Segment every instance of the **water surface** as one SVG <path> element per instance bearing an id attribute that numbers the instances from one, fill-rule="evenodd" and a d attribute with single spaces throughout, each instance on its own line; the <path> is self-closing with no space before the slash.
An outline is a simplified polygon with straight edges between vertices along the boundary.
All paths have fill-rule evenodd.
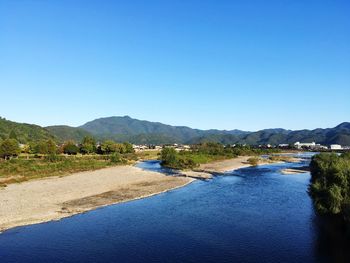
<path id="1" fill-rule="evenodd" d="M 304 166 L 309 160 L 296 164 L 280 164 L 241 169 L 207 181 L 197 181 L 185 187 L 145 199 L 110 206 L 58 221 L 17 228 L 7 231 L 0 235 L 0 262 L 133 262 L 287 262 L 332 262 L 335 258 L 324 248 L 329 239 L 320 231 L 307 190 L 310 174 L 282 175 L 279 170 L 287 167 Z M 155 161 L 141 164 L 144 169 L 161 169 Z M 339 262 L 345 258 L 341 257 Z"/>

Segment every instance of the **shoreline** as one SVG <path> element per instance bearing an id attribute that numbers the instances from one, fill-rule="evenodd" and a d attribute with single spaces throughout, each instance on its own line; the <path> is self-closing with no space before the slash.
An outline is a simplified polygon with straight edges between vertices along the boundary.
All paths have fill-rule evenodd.
<path id="1" fill-rule="evenodd" d="M 134 166 L 128 165 L 105 168 L 93 171 L 88 171 L 76 173 L 62 177 L 49 177 L 41 179 L 28 181 L 16 184 L 11 184 L 4 188 L 0 189 L 0 233 L 12 228 L 58 220 L 107 206 L 145 198 L 170 191 L 187 185 L 197 180 L 210 179 L 213 177 L 212 173 L 222 173 L 252 166 L 247 160 L 252 156 L 240 156 L 236 158 L 218 161 L 200 165 L 199 169 L 186 171 L 180 171 L 182 176 L 172 177 L 156 172 L 144 170 Z M 278 161 L 272 162 L 267 160 L 265 161 L 260 161 L 257 166 L 268 164 L 282 162 Z"/>
<path id="2" fill-rule="evenodd" d="M 199 171 L 206 173 L 223 173 L 253 166 L 253 165 L 248 162 L 248 159 L 255 156 L 240 156 L 236 158 L 217 161 L 205 164 L 201 164 L 198 170 Z M 257 164 L 257 166 L 274 163 L 277 163 L 275 162 L 260 160 Z"/>
<path id="3" fill-rule="evenodd" d="M 44 179 L 28 181 L 16 184 L 11 184 L 4 188 L 0 189 L 0 233 L 12 228 L 58 220 L 89 211 L 109 205 L 145 198 L 179 188 L 192 183 L 196 179 L 183 177 L 170 177 L 157 172 L 147 171 L 141 169 L 133 166 L 114 166 L 116 167 L 104 168 L 99 170 L 75 173 L 62 177 L 49 177 Z"/>

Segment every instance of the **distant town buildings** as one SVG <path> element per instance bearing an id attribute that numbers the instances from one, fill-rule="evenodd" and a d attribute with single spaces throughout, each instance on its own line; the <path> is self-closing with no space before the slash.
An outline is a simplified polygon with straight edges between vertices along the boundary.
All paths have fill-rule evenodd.
<path id="1" fill-rule="evenodd" d="M 263 149 L 269 148 L 292 149 L 296 149 L 303 150 L 301 149 L 318 151 L 327 150 L 350 150 L 350 146 L 344 146 L 337 144 L 332 144 L 328 147 L 324 145 L 319 144 L 315 142 L 297 142 L 293 144 L 282 143 L 277 145 L 273 145 L 269 144 L 259 145 L 258 148 L 265 148 Z M 187 151 L 191 150 L 191 146 L 189 145 L 182 144 L 178 144 L 174 143 L 176 144 L 154 145 L 155 144 L 147 145 L 148 144 L 140 145 L 133 145 L 133 148 L 136 152 L 140 151 L 149 150 L 160 150 L 166 147 L 174 148 L 177 152 L 183 151 Z M 235 145 L 231 145 L 231 147 L 235 147 L 237 145 L 233 144 Z M 246 144 L 242 145 L 246 147 Z"/>
<path id="2" fill-rule="evenodd" d="M 135 145 L 134 143 L 133 148 L 136 152 L 140 151 L 149 150 L 160 150 L 164 147 L 168 147 L 173 148 L 177 151 L 189 151 L 191 148 L 191 146 L 189 145 L 176 144 L 162 145 Z"/>
<path id="3" fill-rule="evenodd" d="M 337 144 L 331 144 L 330 147 L 331 150 L 339 150 L 343 149 L 341 145 Z"/>
<path id="4" fill-rule="evenodd" d="M 328 147 L 320 144 L 316 144 L 315 142 L 310 143 L 306 143 L 296 142 L 295 144 L 294 142 L 294 147 L 298 149 L 303 149 L 307 148 L 305 149 L 320 150 L 324 150 L 328 149 Z"/>
<path id="5" fill-rule="evenodd" d="M 294 144 L 295 148 L 299 149 L 306 148 L 314 148 L 316 147 L 316 143 L 315 142 L 309 143 L 305 143 L 297 142 L 295 143 Z"/>

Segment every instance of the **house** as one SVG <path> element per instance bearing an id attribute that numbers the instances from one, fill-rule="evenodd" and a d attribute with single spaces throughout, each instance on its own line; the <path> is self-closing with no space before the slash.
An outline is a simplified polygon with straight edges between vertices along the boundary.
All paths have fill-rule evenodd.
<path id="1" fill-rule="evenodd" d="M 316 150 L 327 149 L 327 147 L 320 144 L 316 144 L 315 142 L 309 143 L 303 143 L 297 142 L 294 144 L 295 148 L 300 149 L 304 148 Z"/>
<path id="2" fill-rule="evenodd" d="M 331 150 L 341 150 L 342 148 L 342 146 L 338 144 L 331 144 L 330 147 Z"/>
<path id="3" fill-rule="evenodd" d="M 316 147 L 316 143 L 315 142 L 309 143 L 305 143 L 297 142 L 293 144 L 295 145 L 294 146 L 299 149 L 304 148 L 314 148 Z"/>

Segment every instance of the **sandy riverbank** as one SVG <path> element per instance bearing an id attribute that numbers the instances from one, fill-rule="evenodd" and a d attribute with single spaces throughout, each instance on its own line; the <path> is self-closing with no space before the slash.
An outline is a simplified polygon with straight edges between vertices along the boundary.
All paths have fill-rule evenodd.
<path id="1" fill-rule="evenodd" d="M 139 168 L 131 166 L 118 166 L 94 171 L 82 172 L 63 177 L 54 177 L 20 183 L 21 184 L 11 184 L 4 188 L 0 189 L 0 231 L 14 227 L 56 220 L 103 206 L 145 197 L 160 193 L 186 185 L 194 180 L 191 178 L 166 176 L 157 172 L 145 171 Z"/>
<path id="2" fill-rule="evenodd" d="M 198 170 L 209 173 L 222 173 L 246 167 L 250 167 L 251 165 L 247 160 L 253 156 L 240 156 L 238 157 L 233 159 L 229 159 L 220 161 L 216 161 L 211 163 L 203 164 L 201 164 Z M 261 165 L 270 163 L 272 163 L 267 160 L 266 161 L 260 160 L 258 164 L 259 165 Z"/>
<path id="3" fill-rule="evenodd" d="M 11 184 L 4 188 L 0 189 L 0 232 L 13 227 L 45 222 L 60 219 L 108 205 L 142 198 L 150 196 L 183 186 L 197 179 L 208 179 L 212 178 L 212 173 L 222 173 L 237 169 L 251 166 L 247 160 L 252 156 L 241 156 L 236 158 L 204 164 L 199 167 L 197 171 L 184 171 L 182 172 L 185 177 L 177 177 L 167 176 L 160 173 L 148 171 L 132 166 L 118 166 L 94 171 L 82 172 L 63 177 L 50 177 L 40 180 L 29 181 L 18 184 Z M 271 161 L 260 160 L 259 165 L 271 163 Z"/>
<path id="4" fill-rule="evenodd" d="M 306 173 L 310 172 L 308 168 L 302 167 L 301 168 L 297 168 L 291 169 L 292 168 L 283 169 L 282 168 L 281 173 L 287 175 L 299 174 Z"/>

